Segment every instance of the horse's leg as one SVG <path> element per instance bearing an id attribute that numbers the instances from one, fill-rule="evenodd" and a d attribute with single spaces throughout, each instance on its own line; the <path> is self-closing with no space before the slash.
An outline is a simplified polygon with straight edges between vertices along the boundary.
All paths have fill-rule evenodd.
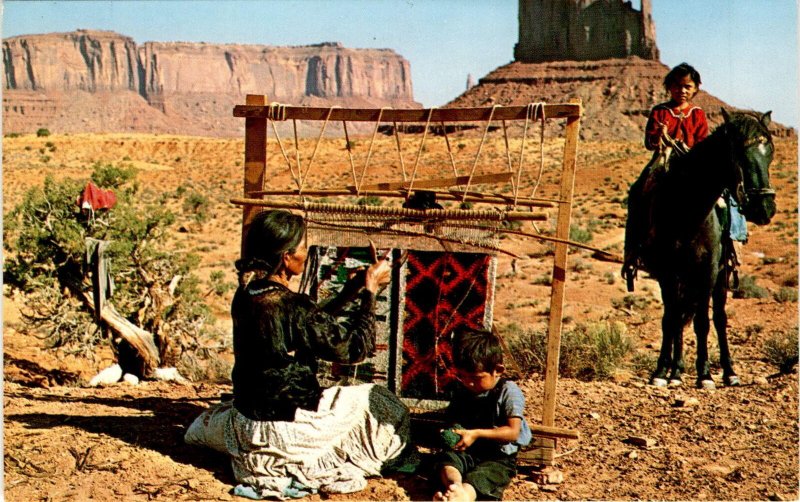
<path id="1" fill-rule="evenodd" d="M 734 371 L 729 349 L 727 337 L 727 315 L 725 309 L 728 291 L 725 274 L 723 271 L 718 278 L 714 288 L 712 296 L 713 302 L 713 320 L 715 329 L 717 334 L 720 356 L 720 363 L 723 370 L 723 384 L 730 386 L 735 386 L 740 385 L 740 380 Z"/>
<path id="2" fill-rule="evenodd" d="M 675 300 L 669 297 L 662 291 L 662 297 L 664 301 L 664 313 L 662 319 L 662 343 L 656 369 L 651 376 L 650 384 L 659 387 L 668 386 L 667 373 L 672 369 L 673 363 L 672 357 L 674 344 L 676 339 L 676 333 L 680 331 L 680 320 L 677 311 L 674 307 Z"/>
<path id="3" fill-rule="evenodd" d="M 676 329 L 674 337 L 672 363 L 669 380 L 669 386 L 673 387 L 682 386 L 682 374 L 685 368 L 683 356 L 683 338 L 684 328 L 687 323 L 685 316 L 681 316 L 680 321 Z"/>
<path id="4" fill-rule="evenodd" d="M 712 377 L 710 373 L 707 344 L 710 327 L 708 311 L 708 300 L 700 302 L 695 312 L 694 321 L 694 330 L 696 335 L 697 345 L 696 370 L 697 374 L 697 388 L 714 389 L 715 385 Z"/>

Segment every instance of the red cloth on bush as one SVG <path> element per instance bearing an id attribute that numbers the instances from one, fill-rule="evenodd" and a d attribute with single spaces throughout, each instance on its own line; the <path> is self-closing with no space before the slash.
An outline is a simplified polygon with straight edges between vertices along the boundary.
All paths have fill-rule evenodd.
<path id="1" fill-rule="evenodd" d="M 117 200 L 116 195 L 110 190 L 105 190 L 98 187 L 93 182 L 88 182 L 82 193 L 77 200 L 77 205 L 82 209 L 90 209 L 94 211 L 101 209 L 110 209 L 116 204 Z"/>

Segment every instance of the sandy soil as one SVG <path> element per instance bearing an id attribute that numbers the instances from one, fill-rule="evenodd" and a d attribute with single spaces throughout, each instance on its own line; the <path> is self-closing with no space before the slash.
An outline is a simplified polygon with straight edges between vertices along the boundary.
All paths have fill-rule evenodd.
<path id="1" fill-rule="evenodd" d="M 635 361 L 654 361 L 660 342 L 660 303 L 657 283 L 647 278 L 638 281 L 633 303 L 624 301 L 627 294 L 616 263 L 594 260 L 589 251 L 571 251 L 566 295 L 565 328 L 597 320 L 622 321 L 636 344 L 636 355 L 608 381 L 590 383 L 564 377 L 559 381 L 556 425 L 578 430 L 581 439 L 557 443 L 556 466 L 564 475 L 563 484 L 539 485 L 523 471 L 506 491 L 505 500 L 621 499 L 798 500 L 798 374 L 782 375 L 764 360 L 763 345 L 774 333 L 798 331 L 797 301 L 781 301 L 773 295 L 785 287 L 797 288 L 797 140 L 779 140 L 772 173 L 780 210 L 770 226 L 751 229 L 741 274 L 753 276 L 773 294 L 764 299 L 731 299 L 728 304 L 731 346 L 743 386 L 704 392 L 691 387 L 695 341 L 687 331 L 687 385 L 679 389 L 658 389 L 645 385 L 649 369 Z M 91 360 L 45 350 L 40 339 L 24 325 L 18 311 L 25 299 L 5 288 L 3 302 L 5 493 L 6 500 L 229 500 L 234 479 L 224 456 L 184 445 L 181 436 L 191 419 L 231 387 L 200 382 L 184 385 L 155 382 L 90 389 L 85 382 L 113 359 L 105 348 Z M 242 212 L 226 201 L 241 192 L 243 155 L 242 140 L 140 135 L 58 135 L 47 138 L 28 136 L 3 139 L 3 210 L 9 211 L 28 187 L 41 184 L 45 176 L 87 178 L 94 162 L 130 163 L 138 167 L 141 189 L 154 195 L 183 186 L 202 192 L 211 200 L 211 218 L 203 224 L 189 224 L 176 237 L 179 243 L 200 250 L 203 260 L 197 272 L 202 280 L 218 269 L 232 282 Z M 593 229 L 591 245 L 620 254 L 625 213 L 624 191 L 649 157 L 638 144 L 622 142 L 582 142 L 580 148 L 573 217 L 576 226 Z M 538 279 L 550 273 L 551 259 L 543 245 L 520 238 L 508 238 L 503 247 L 519 255 L 513 271 L 510 257 L 500 256 L 494 315 L 501 332 L 512 322 L 528 328 L 546 324 L 549 289 Z M 307 500 L 423 500 L 432 494 L 423 476 L 404 475 L 371 480 L 365 491 L 345 496 L 310 496 Z M 324 141 L 314 168 L 322 187 L 351 184 L 352 179 L 342 140 Z M 529 420 L 541 419 L 542 376 L 529 374 L 519 382 L 527 396 Z M 550 173 L 560 157 L 561 142 L 548 139 L 541 195 L 554 195 L 556 180 Z M 433 143 L 425 149 L 427 174 L 452 172 L 443 145 Z M 275 171 L 268 184 L 279 189 L 291 186 L 291 178 L 278 149 L 269 150 Z M 486 164 L 505 166 L 502 136 L 493 136 L 482 154 Z M 375 160 L 367 180 L 399 179 L 389 160 Z M 450 138 L 464 166 L 471 166 L 470 152 L 480 139 Z M 228 326 L 229 295 L 212 300 L 222 329 Z M 359 139 L 356 166 L 363 166 L 368 139 Z M 377 149 L 389 159 L 393 143 L 386 139 Z M 649 438 L 646 446 L 631 444 L 631 437 Z M 538 145 L 531 145 L 530 155 L 538 166 Z M 717 342 L 711 341 L 712 361 Z M 310 140 L 302 145 L 310 153 Z"/>

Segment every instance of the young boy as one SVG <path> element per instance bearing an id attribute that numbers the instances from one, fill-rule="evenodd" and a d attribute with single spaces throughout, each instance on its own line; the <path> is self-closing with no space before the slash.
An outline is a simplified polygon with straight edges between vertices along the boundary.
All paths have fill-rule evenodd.
<path id="1" fill-rule="evenodd" d="M 452 341 L 454 365 L 463 388 L 452 400 L 447 409 L 447 415 L 452 424 L 460 424 L 462 427 L 452 430 L 461 437 L 451 450 L 442 452 L 435 460 L 435 470 L 445 490 L 435 493 L 434 500 L 454 501 L 500 500 L 504 490 L 516 474 L 516 458 L 519 448 L 530 443 L 532 436 L 529 427 L 524 418 L 525 399 L 521 389 L 513 382 L 501 377 L 505 370 L 501 343 L 497 336 L 488 331 L 466 330 L 455 333 Z"/>

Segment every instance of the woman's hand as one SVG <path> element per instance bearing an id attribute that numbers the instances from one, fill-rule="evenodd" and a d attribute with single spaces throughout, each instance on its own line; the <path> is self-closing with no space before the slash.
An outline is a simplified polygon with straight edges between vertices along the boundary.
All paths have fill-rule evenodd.
<path id="1" fill-rule="evenodd" d="M 365 288 L 375 294 L 384 286 L 389 283 L 391 276 L 391 266 L 387 260 L 388 252 L 384 257 L 378 258 L 374 243 L 370 242 L 370 250 L 373 257 L 374 263 L 367 268 L 365 279 Z"/>
<path id="2" fill-rule="evenodd" d="M 371 265 L 366 271 L 365 284 L 365 288 L 375 294 L 384 286 L 390 282 L 391 276 L 391 266 L 386 259 L 382 259 Z"/>

